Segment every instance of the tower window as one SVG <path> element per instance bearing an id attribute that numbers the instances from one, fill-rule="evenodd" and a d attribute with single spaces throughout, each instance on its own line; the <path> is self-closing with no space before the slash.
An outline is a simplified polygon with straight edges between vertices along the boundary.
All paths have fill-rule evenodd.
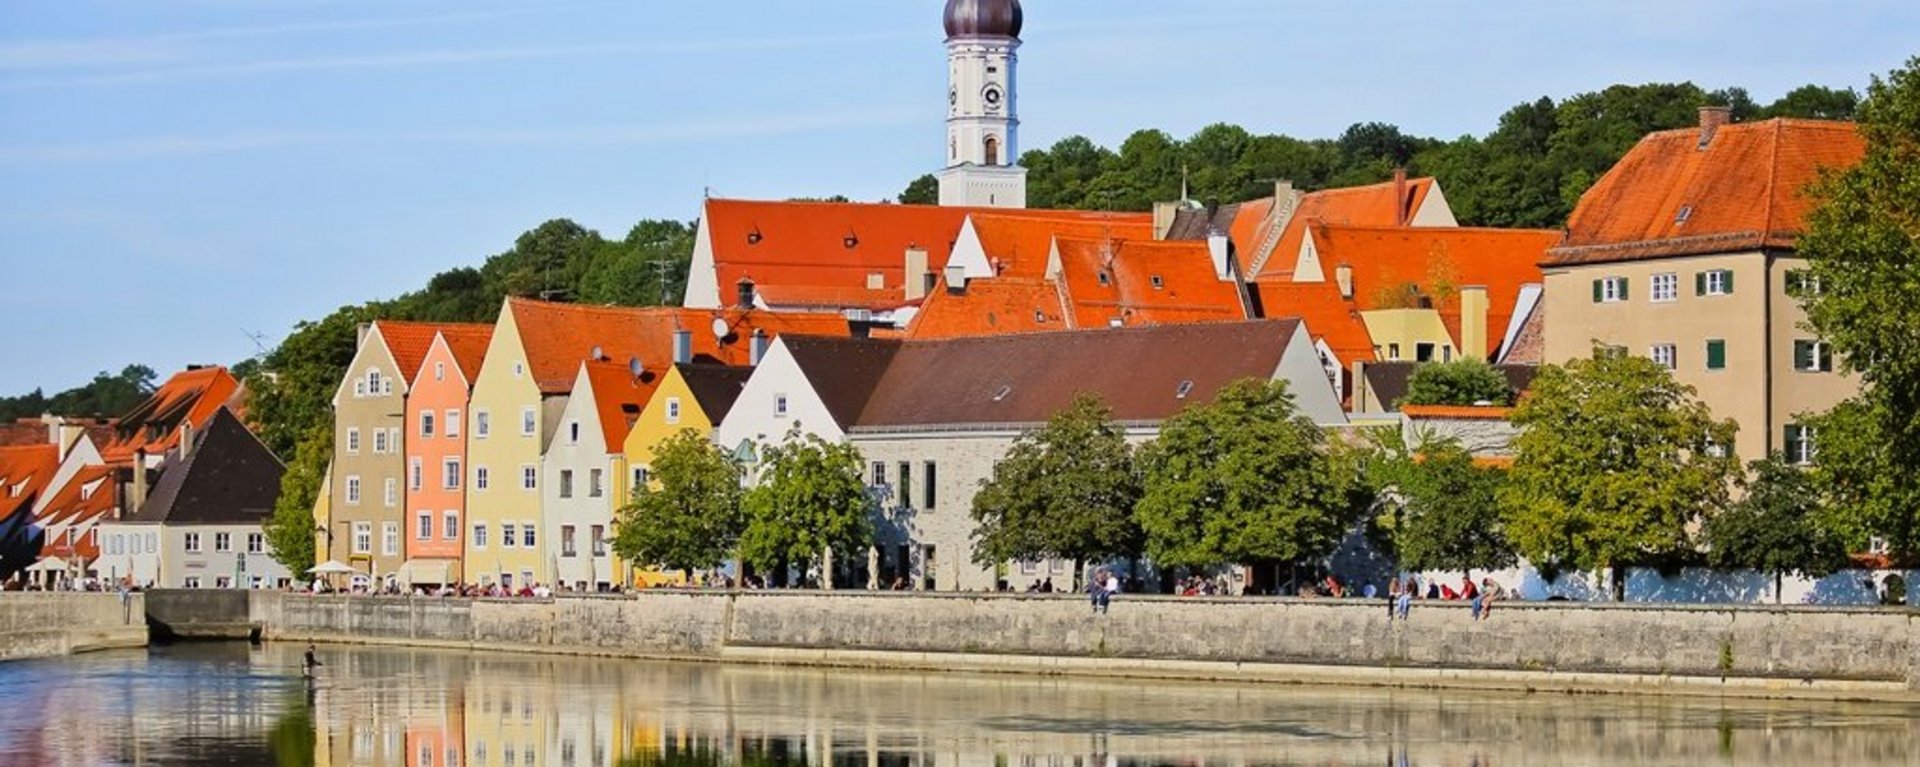
<path id="1" fill-rule="evenodd" d="M 984 142 L 985 154 L 985 164 L 989 166 L 996 166 L 1000 164 L 999 157 L 999 142 L 996 136 L 987 136 Z"/>

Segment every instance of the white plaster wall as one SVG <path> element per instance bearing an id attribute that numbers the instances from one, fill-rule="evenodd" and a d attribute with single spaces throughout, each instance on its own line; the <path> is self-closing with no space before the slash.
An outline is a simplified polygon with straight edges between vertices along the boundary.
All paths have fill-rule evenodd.
<path id="1" fill-rule="evenodd" d="M 830 442 L 840 442 L 846 435 L 832 417 L 789 351 L 783 337 L 775 340 L 767 355 L 749 378 L 737 400 L 715 431 L 715 441 L 723 450 L 732 451 L 744 440 L 756 444 L 783 439 L 796 424 Z M 787 416 L 776 416 L 776 397 L 783 394 L 788 398 Z"/>
<path id="2" fill-rule="evenodd" d="M 590 386 L 583 375 L 575 382 L 574 393 L 556 421 L 558 425 L 548 451 L 542 458 L 542 520 L 539 550 L 544 553 L 556 584 L 583 584 L 591 591 L 599 581 L 614 582 L 613 564 L 608 556 L 593 557 L 592 528 L 597 525 L 605 531 L 612 529 L 612 464 Z M 575 554 L 570 557 L 563 554 L 562 526 L 574 526 Z M 563 470 L 573 471 L 572 497 L 562 499 L 560 475 Z M 601 496 L 591 495 L 591 472 L 596 469 L 602 472 Z M 578 441 L 571 438 L 571 425 L 580 425 Z"/>

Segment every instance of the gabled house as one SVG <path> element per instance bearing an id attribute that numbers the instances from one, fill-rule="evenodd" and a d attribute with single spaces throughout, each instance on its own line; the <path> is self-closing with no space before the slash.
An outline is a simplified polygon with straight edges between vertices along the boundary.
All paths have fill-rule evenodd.
<path id="1" fill-rule="evenodd" d="M 1583 195 L 1569 220 L 1566 242 L 1545 254 L 1544 360 L 1555 363 L 1591 355 L 1594 342 L 1655 360 L 1692 388 L 1717 417 L 1733 419 L 1741 427 L 1733 451 L 1745 462 L 1779 451 L 1795 462 L 1811 462 L 1816 451 L 1815 434 L 1797 419 L 1803 414 L 1823 411 L 1857 391 L 1857 380 L 1839 371 L 1829 347 L 1807 330 L 1799 296 L 1820 290 L 1795 248 L 1814 202 L 1804 191 L 1822 172 L 1856 165 L 1865 153 L 1865 141 L 1852 123 L 1785 118 L 1733 124 L 1725 107 L 1702 107 L 1698 126 L 1648 134 Z"/>
<path id="2" fill-rule="evenodd" d="M 1369 185 L 1302 192 L 1289 181 L 1276 181 L 1274 197 L 1205 209 L 1182 203 L 1161 203 L 1155 209 L 1156 234 L 1162 239 L 1203 240 L 1217 233 L 1230 237 L 1246 279 L 1320 280 L 1328 278 L 1310 224 L 1327 224 L 1394 227 L 1453 227 L 1458 225 L 1436 179 L 1409 177 L 1397 170 L 1392 181 Z"/>
<path id="3" fill-rule="evenodd" d="M 268 448 L 251 433 L 230 410 L 220 408 L 203 429 L 176 444 L 147 502 L 131 515 L 98 525 L 98 534 L 108 550 L 129 552 L 123 555 L 109 555 L 109 572 L 127 575 L 134 583 L 164 588 L 272 588 L 287 585 L 293 576 L 271 556 L 262 525 L 272 512 L 284 467 Z"/>
<path id="4" fill-rule="evenodd" d="M 754 372 L 755 367 L 705 364 L 673 365 L 628 431 L 623 450 L 629 471 L 616 483 L 618 502 L 624 504 L 634 491 L 648 483 L 648 468 L 658 444 L 684 431 L 693 431 L 713 439 L 717 426 L 728 414 Z"/>
<path id="5" fill-rule="evenodd" d="M 60 446 L 51 443 L 6 447 L 0 447 L 0 581 L 14 579 L 40 560 L 45 538 L 44 532 L 35 516 L 36 505 L 48 493 L 61 466 Z"/>
<path id="6" fill-rule="evenodd" d="M 443 411 L 420 410 L 410 413 L 407 405 L 410 389 L 440 331 L 451 328 L 454 332 L 479 332 L 479 326 L 387 321 L 377 321 L 361 327 L 355 355 L 332 399 L 335 429 L 332 468 L 337 481 L 330 490 L 331 519 L 321 521 L 317 550 L 321 560 L 339 560 L 358 568 L 373 582 L 398 574 L 406 558 L 403 541 L 407 520 L 403 488 L 411 486 L 405 443 L 412 439 L 441 439 Z"/>
<path id="7" fill-rule="evenodd" d="M 410 434 L 401 440 L 406 462 L 405 511 L 409 523 L 405 543 L 405 561 L 399 578 L 408 585 L 461 583 L 467 480 L 467 417 L 470 392 L 493 332 L 492 325 L 449 325 L 440 327 L 410 380 L 405 405 Z M 435 426 L 430 434 L 422 431 L 424 426 Z"/>
<path id="8" fill-rule="evenodd" d="M 1296 319 L 1151 326 L 929 341 L 782 337 L 749 379 L 718 429 L 718 442 L 752 465 L 759 445 L 783 440 L 794 430 L 857 445 L 868 464 L 880 542 L 864 567 L 842 561 L 849 571 L 865 570 L 867 583 L 911 582 L 916 589 L 985 590 L 994 587 L 994 571 L 971 562 L 971 498 L 1013 441 L 1086 392 L 1102 397 L 1136 442 L 1151 438 L 1160 423 L 1190 403 L 1207 401 L 1229 381 L 1244 378 L 1288 381 L 1303 413 L 1325 425 L 1345 424 L 1339 400 L 1325 377 L 1311 340 Z"/>
<path id="9" fill-rule="evenodd" d="M 627 365 L 606 361 L 582 362 L 559 422 L 559 429 L 542 458 L 543 538 L 549 542 L 547 554 L 556 584 L 578 591 L 602 591 L 627 582 L 608 548 L 616 510 L 623 503 L 615 491 L 617 478 L 626 473 L 625 440 L 662 378 L 644 379 L 631 373 Z"/>
<path id="10" fill-rule="evenodd" d="M 225 367 L 194 365 L 172 376 L 144 400 L 114 422 L 112 436 L 100 449 L 102 459 L 116 470 L 115 482 L 119 487 L 122 515 L 136 511 L 144 502 L 165 456 L 197 430 L 203 428 L 219 409 L 243 410 L 245 402 L 245 388 Z"/>
<path id="11" fill-rule="evenodd" d="M 651 389 L 673 363 L 700 361 L 744 365 L 771 340 L 784 333 L 847 334 L 849 322 L 839 314 L 769 312 L 757 309 L 713 309 L 593 307 L 509 298 L 499 318 L 474 384 L 467 426 L 468 464 L 466 578 L 470 582 L 522 585 L 532 582 L 551 583 L 554 559 L 548 556 L 540 488 L 542 457 L 553 443 L 583 362 L 607 362 Z"/>

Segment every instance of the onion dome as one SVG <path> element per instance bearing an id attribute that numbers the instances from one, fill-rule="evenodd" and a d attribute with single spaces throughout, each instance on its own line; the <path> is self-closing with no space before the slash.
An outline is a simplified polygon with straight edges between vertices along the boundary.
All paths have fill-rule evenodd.
<path id="1" fill-rule="evenodd" d="M 945 29 L 949 38 L 972 37 L 995 37 L 1018 38 L 1023 26 L 1023 13 L 1019 0 L 947 0 L 944 16 Z"/>

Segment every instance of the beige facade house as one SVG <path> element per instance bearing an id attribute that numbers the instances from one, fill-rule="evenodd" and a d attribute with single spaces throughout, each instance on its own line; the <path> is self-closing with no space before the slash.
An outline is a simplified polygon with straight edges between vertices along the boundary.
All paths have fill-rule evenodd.
<path id="1" fill-rule="evenodd" d="M 1804 190 L 1824 170 L 1856 164 L 1865 152 L 1863 140 L 1852 123 L 1789 119 L 1733 124 L 1725 108 L 1705 107 L 1698 127 L 1650 133 L 1583 197 L 1570 219 L 1567 243 L 1548 252 L 1545 263 L 1544 362 L 1557 363 L 1589 355 L 1596 344 L 1655 359 L 1696 391 L 1717 417 L 1733 419 L 1741 427 L 1733 451 L 1745 462 L 1779 451 L 1795 462 L 1811 462 L 1817 440 L 1797 419 L 1827 409 L 1857 390 L 1857 382 L 1840 372 L 1827 347 L 1809 332 L 1797 294 L 1819 288 L 1807 278 L 1805 260 L 1795 255 L 1795 243 L 1813 203 Z"/>

